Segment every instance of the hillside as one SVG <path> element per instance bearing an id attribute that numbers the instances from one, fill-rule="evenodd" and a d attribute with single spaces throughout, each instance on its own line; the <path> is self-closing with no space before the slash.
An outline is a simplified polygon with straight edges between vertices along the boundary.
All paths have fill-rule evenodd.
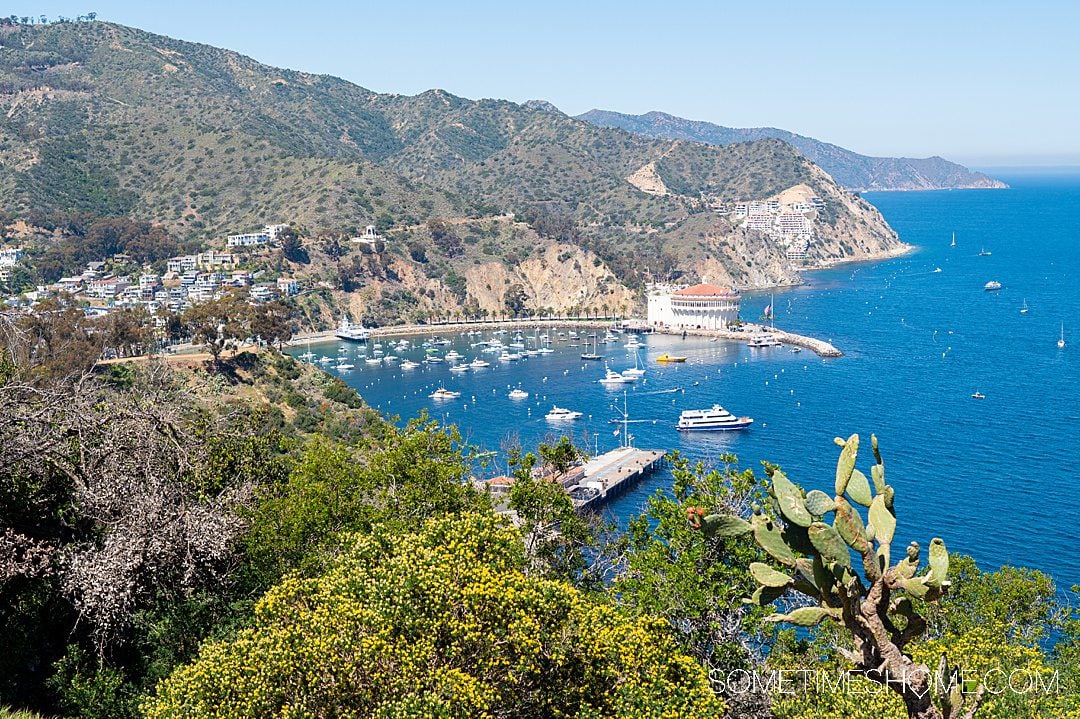
<path id="1" fill-rule="evenodd" d="M 768 139 L 779 139 L 793 146 L 828 173 L 845 188 L 857 191 L 954 189 L 969 188 L 1005 188 L 1004 183 L 937 156 L 926 158 L 897 158 L 865 156 L 835 145 L 777 128 L 730 128 L 703 121 L 694 121 L 655 111 L 640 115 L 632 115 L 595 109 L 578 116 L 582 120 L 603 127 L 618 128 L 647 137 L 686 140 L 719 146 Z"/>
<path id="2" fill-rule="evenodd" d="M 233 52 L 102 22 L 0 28 L 0 209 L 35 220 L 60 212 L 124 215 L 162 224 L 181 238 L 210 244 L 226 235 L 275 222 L 293 222 L 305 230 L 312 262 L 281 266 L 302 279 L 338 282 L 329 303 L 400 319 L 402 310 L 442 312 L 469 307 L 498 312 L 522 287 L 524 308 L 613 307 L 636 301 L 634 292 L 650 279 L 700 279 L 747 287 L 798 281 L 798 267 L 784 258 L 783 250 L 754 233 L 743 232 L 707 206 L 774 196 L 802 184 L 827 201 L 809 264 L 882 256 L 903 248 L 876 210 L 851 196 L 788 144 L 772 139 L 715 147 L 696 142 L 649 138 L 576 120 L 545 105 L 459 98 L 437 89 L 414 96 L 375 93 L 337 78 L 272 68 Z M 373 223 L 388 235 L 387 251 L 368 258 L 346 242 L 344 257 L 324 243 Z M 576 276 L 587 286 L 569 295 L 544 290 Z M 644 172 L 664 187 L 657 193 L 632 180 Z"/>

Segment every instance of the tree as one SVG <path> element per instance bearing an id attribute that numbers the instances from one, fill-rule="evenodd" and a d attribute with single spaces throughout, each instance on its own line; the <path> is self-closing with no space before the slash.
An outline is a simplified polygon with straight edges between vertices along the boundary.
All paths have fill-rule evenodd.
<path id="1" fill-rule="evenodd" d="M 911 642 L 924 634 L 927 624 L 914 602 L 939 600 L 948 589 L 949 557 L 943 540 L 934 537 L 929 547 L 929 567 L 925 574 L 915 576 L 920 566 L 920 546 L 913 542 L 907 549 L 905 557 L 894 564 L 891 559 L 891 543 L 895 532 L 894 489 L 885 482 L 885 467 L 874 435 L 871 439 L 876 464 L 872 465 L 873 491 L 865 475 L 855 469 L 859 445 L 859 435 L 835 440 L 842 447 L 836 473 L 834 498 L 816 489 L 806 493 L 777 468 L 771 467 L 771 514 L 755 503 L 749 523 L 733 513 L 707 513 L 701 507 L 690 507 L 686 513 L 692 525 L 709 536 L 730 538 L 752 533 L 755 541 L 782 569 L 757 561 L 748 567 L 759 586 L 750 601 L 765 606 L 794 590 L 814 603 L 768 616 L 768 620 L 812 628 L 828 618 L 850 630 L 854 648 L 839 650 L 861 676 L 899 694 L 911 719 L 971 719 L 985 693 L 982 684 L 970 694 L 957 668 L 949 665 L 943 653 L 936 672 L 904 652 Z M 852 549 L 861 561 L 865 583 L 851 563 Z M 936 706 L 932 691 L 936 686 L 946 688 Z M 869 523 L 864 522 L 855 504 L 868 508 Z M 831 525 L 821 520 L 828 514 L 835 515 Z"/>
<path id="2" fill-rule="evenodd" d="M 280 347 L 292 337 L 295 313 L 293 309 L 279 301 L 273 301 L 250 307 L 248 311 L 250 316 L 249 324 L 251 335 L 271 345 L 276 344 Z"/>
<path id="3" fill-rule="evenodd" d="M 237 348 L 240 342 L 252 336 L 250 328 L 251 306 L 236 295 L 228 295 L 221 298 L 196 304 L 183 314 L 182 320 L 194 342 L 202 344 L 212 356 L 216 366 L 221 367 L 220 356 L 225 350 Z"/>
<path id="4" fill-rule="evenodd" d="M 508 311 L 514 315 L 521 314 L 525 310 L 528 300 L 528 296 L 523 286 L 519 283 L 513 283 L 506 291 L 504 295 L 504 304 Z"/>
<path id="5" fill-rule="evenodd" d="M 299 236 L 295 229 L 290 226 L 279 232 L 278 237 L 281 244 L 281 250 L 283 257 L 292 262 L 302 264 L 308 264 L 311 260 L 301 242 Z"/>
<path id="6" fill-rule="evenodd" d="M 738 539 L 706 535 L 686 522 L 685 506 L 690 505 L 706 508 L 709 513 L 743 514 L 764 495 L 761 483 L 751 470 L 740 470 L 734 455 L 719 456 L 720 468 L 708 471 L 700 464 L 693 466 L 678 453 L 671 458 L 674 483 L 670 491 L 659 491 L 649 498 L 644 513 L 630 520 L 625 560 L 612 589 L 624 607 L 637 613 L 662 617 L 674 628 L 680 647 L 716 676 L 722 678 L 760 669 L 764 662 L 763 610 L 741 602 L 756 586 L 745 567 L 763 557 L 763 551 Z M 736 692 L 721 688 L 733 716 L 744 717 L 768 716 L 770 697 L 761 687 L 752 686 Z"/>
<path id="7" fill-rule="evenodd" d="M 258 603 L 254 625 L 230 641 L 206 643 L 196 662 L 175 672 L 143 707 L 147 719 L 215 717 L 318 716 L 455 717 L 484 716 L 527 717 L 716 717 L 724 708 L 711 691 L 704 670 L 678 651 L 662 625 L 651 619 L 630 619 L 612 607 L 593 603 L 565 583 L 523 575 L 521 546 L 514 530 L 489 514 L 430 520 L 414 535 L 379 528 L 371 535 L 346 536 L 340 552 L 317 578 L 288 578 Z"/>

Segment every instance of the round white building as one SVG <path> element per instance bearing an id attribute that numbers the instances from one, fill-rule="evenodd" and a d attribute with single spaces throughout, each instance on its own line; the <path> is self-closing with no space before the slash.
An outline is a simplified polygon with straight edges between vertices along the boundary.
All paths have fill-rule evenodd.
<path id="1" fill-rule="evenodd" d="M 700 284 L 673 291 L 668 288 L 655 290 L 648 297 L 648 321 L 650 325 L 686 329 L 724 329 L 738 320 L 739 306 L 741 296 L 734 290 L 709 284 Z"/>

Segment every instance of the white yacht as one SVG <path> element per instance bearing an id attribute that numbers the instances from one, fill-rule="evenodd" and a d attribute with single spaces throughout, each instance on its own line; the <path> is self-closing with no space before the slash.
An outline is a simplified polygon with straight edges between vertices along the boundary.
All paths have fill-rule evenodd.
<path id="1" fill-rule="evenodd" d="M 444 361 L 443 358 L 436 355 L 428 355 L 424 360 L 425 363 L 434 364 L 441 363 Z"/>
<path id="2" fill-rule="evenodd" d="M 468 372 L 470 368 L 469 365 L 463 364 L 458 364 L 450 367 L 450 372 L 455 373 L 461 373 Z"/>
<path id="3" fill-rule="evenodd" d="M 627 384 L 633 382 L 634 380 L 619 373 L 607 368 L 605 373 L 605 377 L 597 381 L 600 383 L 606 385 L 612 385 Z"/>
<path id="4" fill-rule="evenodd" d="M 576 420 L 582 417 L 583 413 L 579 411 L 575 411 L 554 406 L 545 416 L 545 419 L 549 421 L 567 421 Z"/>
<path id="5" fill-rule="evenodd" d="M 984 286 L 984 290 L 989 291 L 994 291 L 1002 289 L 1002 284 L 998 281 L 993 280 L 988 282 Z"/>
<path id="6" fill-rule="evenodd" d="M 353 325 L 349 320 L 347 316 L 343 316 L 342 321 L 336 333 L 335 333 L 338 338 L 343 340 L 355 342 L 366 342 L 370 336 L 369 330 L 360 325 Z"/>
<path id="7" fill-rule="evenodd" d="M 371 357 L 364 360 L 368 364 L 382 364 L 382 359 L 378 357 Z"/>
<path id="8" fill-rule="evenodd" d="M 429 396 L 431 399 L 440 400 L 454 399 L 460 397 L 461 392 L 451 391 L 444 388 L 440 388 Z"/>
<path id="9" fill-rule="evenodd" d="M 344 371 L 350 370 L 354 368 L 354 365 L 350 363 L 344 361 L 340 361 L 335 365 L 335 369 L 339 370 Z"/>
<path id="10" fill-rule="evenodd" d="M 763 334 L 754 337 L 747 343 L 747 347 L 752 348 L 765 348 L 778 347 L 783 344 L 771 334 Z"/>
<path id="11" fill-rule="evenodd" d="M 1059 349 L 1065 348 L 1066 344 L 1064 337 L 1063 320 L 1061 326 L 1061 332 L 1060 337 L 1056 344 Z"/>
<path id="12" fill-rule="evenodd" d="M 458 353 L 453 349 L 445 354 L 445 359 L 450 360 L 456 360 L 462 358 L 462 355 Z"/>
<path id="13" fill-rule="evenodd" d="M 481 359 L 478 357 L 473 360 L 469 365 L 471 367 L 475 369 L 490 367 L 490 363 Z"/>
<path id="14" fill-rule="evenodd" d="M 681 413 L 676 429 L 680 431 L 729 431 L 745 429 L 753 423 L 753 419 L 748 417 L 736 417 L 719 405 L 713 405 L 711 409 L 699 410 L 686 410 Z"/>
<path id="15" fill-rule="evenodd" d="M 528 398 L 529 393 L 519 388 L 515 388 L 509 393 L 508 397 L 515 400 L 524 399 Z"/>
<path id="16" fill-rule="evenodd" d="M 641 347 L 644 345 L 637 338 L 637 337 L 632 335 L 628 341 L 624 346 L 627 350 L 633 350 Z"/>
<path id="17" fill-rule="evenodd" d="M 409 360 L 405 360 L 399 365 L 402 370 L 408 370 L 415 369 L 420 366 L 419 363 Z"/>

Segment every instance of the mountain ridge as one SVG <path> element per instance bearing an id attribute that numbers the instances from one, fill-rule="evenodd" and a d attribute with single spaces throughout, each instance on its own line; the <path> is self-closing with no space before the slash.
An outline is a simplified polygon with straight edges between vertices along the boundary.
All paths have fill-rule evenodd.
<path id="1" fill-rule="evenodd" d="M 647 137 L 688 140 L 718 146 L 769 138 L 782 140 L 793 146 L 826 171 L 845 188 L 855 191 L 880 191 L 954 189 L 992 189 L 1007 188 L 1006 184 L 988 176 L 937 156 L 922 158 L 866 156 L 836 145 L 774 127 L 740 128 L 727 127 L 704 121 L 690 120 L 659 111 L 635 115 L 594 109 L 575 117 L 600 126 L 618 128 Z"/>
<path id="2" fill-rule="evenodd" d="M 525 307 L 557 309 L 622 305 L 648 281 L 707 280 L 742 288 L 797 283 L 801 266 L 884 256 L 904 248 L 875 208 L 845 192 L 824 172 L 786 143 L 772 138 L 717 147 L 694 142 L 649 138 L 576 120 L 541 103 L 522 105 L 499 99 L 468 100 L 437 89 L 414 96 L 377 93 L 338 78 L 267 66 L 235 52 L 104 22 L 0 28 L 0 204 L 17 215 L 75 212 L 134 216 L 164 225 L 184 239 L 218 243 L 224 235 L 283 221 L 296 222 L 312 242 L 312 265 L 282 264 L 281 271 L 335 286 L 333 301 L 366 313 L 374 305 L 384 319 L 399 311 L 498 310 L 499 297 L 516 306 L 522 287 Z M 821 235 L 803 263 L 793 264 L 777 244 L 713 211 L 712 205 L 772 197 L 798 184 L 811 188 L 831 208 L 817 219 Z M 387 251 L 374 259 L 346 241 L 349 235 L 370 223 L 388 236 Z M 588 288 L 563 298 L 543 292 L 544 280 L 577 276 Z M 647 165 L 668 191 L 649 193 L 628 180 Z M 332 243 L 345 238 L 345 257 Z"/>

